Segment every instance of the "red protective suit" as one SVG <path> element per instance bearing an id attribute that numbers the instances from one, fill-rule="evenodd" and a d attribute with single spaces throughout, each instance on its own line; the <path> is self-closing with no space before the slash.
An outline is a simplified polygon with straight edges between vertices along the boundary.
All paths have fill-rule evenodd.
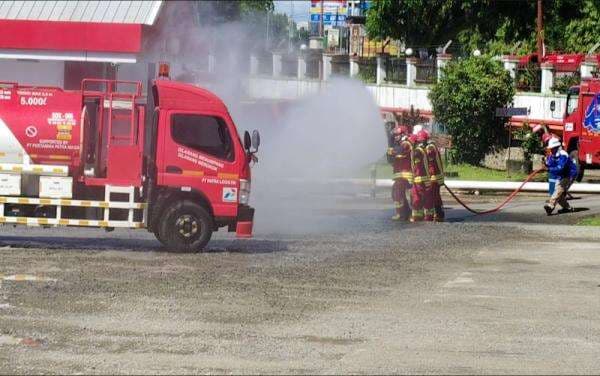
<path id="1" fill-rule="evenodd" d="M 388 150 L 388 154 L 394 158 L 390 158 L 393 168 L 393 177 L 392 198 L 395 205 L 396 213 L 392 219 L 399 220 L 407 220 L 410 215 L 410 209 L 406 194 L 410 188 L 413 180 L 412 163 L 412 144 L 405 138 L 396 146 Z"/>
<path id="2" fill-rule="evenodd" d="M 443 221 L 444 217 L 443 203 L 441 197 L 440 191 L 441 187 L 444 183 L 444 177 L 443 166 L 439 150 L 435 144 L 430 141 L 425 147 L 427 157 L 428 169 L 430 180 L 430 185 L 427 189 L 425 207 L 425 220 Z"/>
<path id="3" fill-rule="evenodd" d="M 420 221 L 424 219 L 424 207 L 426 198 L 427 188 L 430 184 L 430 178 L 428 172 L 428 164 L 426 151 L 422 145 L 413 146 L 413 183 L 411 192 L 412 204 L 412 211 L 411 222 Z"/>

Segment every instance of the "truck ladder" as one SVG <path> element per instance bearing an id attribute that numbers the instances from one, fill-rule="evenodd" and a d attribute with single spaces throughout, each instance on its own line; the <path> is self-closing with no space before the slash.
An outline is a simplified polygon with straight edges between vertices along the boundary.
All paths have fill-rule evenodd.
<path id="1" fill-rule="evenodd" d="M 136 227 L 134 220 L 134 212 L 136 203 L 134 202 L 135 198 L 135 191 L 136 187 L 132 186 L 120 186 L 106 185 L 105 190 L 105 202 L 120 203 L 127 203 L 128 213 L 128 217 L 127 222 L 133 226 L 130 227 Z M 112 199 L 112 194 L 127 194 L 127 199 L 118 201 Z M 104 221 L 109 221 L 110 216 L 110 212 L 111 206 L 104 207 Z M 142 223 L 146 223 L 146 219 L 147 211 L 144 205 L 143 218 Z M 113 207 L 113 208 L 122 209 L 122 208 Z"/>

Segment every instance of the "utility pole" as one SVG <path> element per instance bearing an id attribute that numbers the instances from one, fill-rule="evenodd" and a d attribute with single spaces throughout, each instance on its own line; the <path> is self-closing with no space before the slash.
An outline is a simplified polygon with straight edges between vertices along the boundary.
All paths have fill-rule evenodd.
<path id="1" fill-rule="evenodd" d="M 320 5 L 320 18 L 319 33 L 319 37 L 323 37 L 324 27 L 324 18 L 323 20 L 324 14 L 324 2 L 325 1 L 321 0 Z"/>
<path id="2" fill-rule="evenodd" d="M 541 59 L 543 58 L 544 54 L 543 48 L 544 44 L 543 29 L 543 0 L 537 0 L 537 46 L 538 60 L 541 64 Z"/>
<path id="3" fill-rule="evenodd" d="M 296 31 L 293 28 L 294 10 L 294 6 L 293 1 L 290 1 L 291 13 L 292 14 L 288 16 L 288 52 L 292 51 L 292 46 L 291 42 L 292 34 Z"/>
<path id="4" fill-rule="evenodd" d="M 270 48 L 270 13 L 271 12 L 267 11 L 266 17 L 266 49 L 269 50 Z"/>

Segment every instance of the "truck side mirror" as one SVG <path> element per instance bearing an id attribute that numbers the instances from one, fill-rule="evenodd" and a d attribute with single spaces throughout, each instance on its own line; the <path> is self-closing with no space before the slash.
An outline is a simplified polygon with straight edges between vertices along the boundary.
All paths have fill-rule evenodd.
<path id="1" fill-rule="evenodd" d="M 249 150 L 251 146 L 252 142 L 251 137 L 248 131 L 245 131 L 244 134 L 244 149 Z"/>
<path id="2" fill-rule="evenodd" d="M 556 108 L 556 104 L 555 100 L 552 100 L 550 103 L 550 108 L 551 112 L 554 112 Z"/>
<path id="3" fill-rule="evenodd" d="M 252 134 L 252 146 L 255 151 L 258 151 L 258 149 L 260 145 L 260 135 L 258 131 L 259 130 L 254 130 Z"/>

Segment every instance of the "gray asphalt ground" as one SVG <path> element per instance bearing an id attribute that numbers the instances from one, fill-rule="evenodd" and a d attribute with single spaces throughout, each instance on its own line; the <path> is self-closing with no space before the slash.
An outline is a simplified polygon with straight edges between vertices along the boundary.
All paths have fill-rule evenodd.
<path id="1" fill-rule="evenodd" d="M 328 373 L 559 374 L 600 373 L 600 229 L 573 225 L 579 218 L 600 213 L 600 196 L 581 196 L 572 203 L 583 210 L 576 213 L 547 217 L 541 207 L 544 197 L 521 197 L 503 213 L 476 218 L 448 201 L 448 222 L 436 224 L 406 224 L 391 222 L 392 208 L 384 191 L 374 201 L 365 192 L 343 193 L 300 202 L 289 197 L 269 207 L 267 198 L 257 196 L 256 238 L 236 241 L 231 234 L 217 233 L 203 254 L 169 254 L 145 231 L 116 231 L 108 234 L 99 230 L 2 228 L 0 234 L 0 274 L 5 275 L 0 287 L 0 374 L 56 373 L 254 373 Z M 468 197 L 478 208 L 490 208 L 500 197 Z M 5 280 L 16 273 L 47 279 L 30 281 Z"/>

